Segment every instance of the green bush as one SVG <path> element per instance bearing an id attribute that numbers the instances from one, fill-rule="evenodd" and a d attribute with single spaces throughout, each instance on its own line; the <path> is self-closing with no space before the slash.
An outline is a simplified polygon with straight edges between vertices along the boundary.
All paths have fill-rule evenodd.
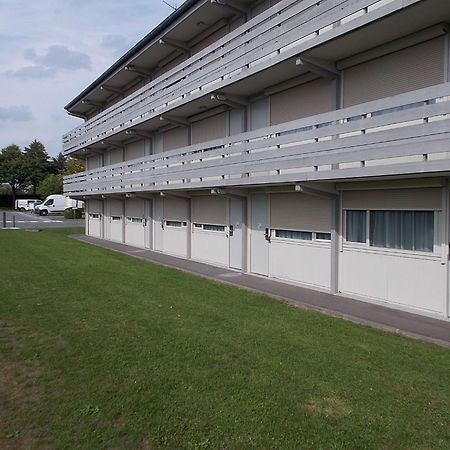
<path id="1" fill-rule="evenodd" d="M 83 215 L 83 213 L 82 209 L 69 207 L 70 208 L 66 208 L 64 212 L 64 218 L 69 219 L 81 219 Z"/>

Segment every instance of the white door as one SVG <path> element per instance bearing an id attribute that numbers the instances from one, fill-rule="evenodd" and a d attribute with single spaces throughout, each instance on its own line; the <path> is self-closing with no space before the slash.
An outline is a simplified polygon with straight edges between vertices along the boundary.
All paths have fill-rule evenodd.
<path id="1" fill-rule="evenodd" d="M 230 198 L 230 211 L 229 234 L 229 250 L 230 260 L 229 264 L 231 268 L 242 270 L 243 268 L 243 245 L 244 241 L 243 237 L 243 224 L 244 204 L 244 200 L 239 198 Z"/>
<path id="2" fill-rule="evenodd" d="M 157 251 L 163 251 L 163 227 L 164 219 L 163 202 L 163 198 L 158 198 L 154 200 L 153 205 L 154 212 L 153 219 L 153 230 L 154 228 L 153 237 L 154 235 L 153 249 Z"/>
<path id="3" fill-rule="evenodd" d="M 250 252 L 251 250 L 250 260 L 251 272 L 262 275 L 268 276 L 269 272 L 269 243 L 268 239 L 270 230 L 269 229 L 269 198 L 268 194 L 256 194 L 251 197 L 251 235 Z"/>
<path id="4" fill-rule="evenodd" d="M 108 199 L 108 229 L 109 227 L 108 238 L 112 241 L 122 243 L 123 241 L 124 222 L 123 218 L 124 212 L 124 205 L 123 201 L 115 199 Z"/>

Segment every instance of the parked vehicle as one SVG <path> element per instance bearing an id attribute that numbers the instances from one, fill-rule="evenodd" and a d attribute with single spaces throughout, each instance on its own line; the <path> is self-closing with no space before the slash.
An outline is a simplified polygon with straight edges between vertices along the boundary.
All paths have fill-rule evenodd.
<path id="1" fill-rule="evenodd" d="M 81 201 L 75 200 L 70 198 L 63 195 L 51 195 L 46 198 L 42 204 L 36 206 L 35 210 L 38 214 L 42 216 L 46 216 L 49 214 L 63 214 L 65 209 L 70 207 L 75 208 L 83 208 L 85 204 Z"/>
<path id="2" fill-rule="evenodd" d="M 15 209 L 21 211 L 27 211 L 32 210 L 33 206 L 33 204 L 37 201 L 41 201 L 37 199 L 17 199 L 15 202 Z"/>
<path id="3" fill-rule="evenodd" d="M 33 213 L 31 214 L 36 213 L 36 208 L 44 202 L 41 200 L 37 200 L 30 204 L 30 212 Z"/>

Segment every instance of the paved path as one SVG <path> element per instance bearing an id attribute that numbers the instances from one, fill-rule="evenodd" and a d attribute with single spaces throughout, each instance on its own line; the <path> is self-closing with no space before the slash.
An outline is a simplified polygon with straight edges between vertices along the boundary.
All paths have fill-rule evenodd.
<path id="1" fill-rule="evenodd" d="M 84 220 L 72 220 L 64 219 L 63 215 L 56 215 L 40 216 L 37 214 L 33 214 L 29 212 L 11 211 L 0 211 L 0 231 L 3 227 L 3 212 L 6 212 L 6 224 L 7 228 L 12 228 L 14 227 L 20 229 L 54 228 L 65 227 L 84 227 Z M 13 219 L 13 218 L 15 219 L 15 224 Z"/>
<path id="2" fill-rule="evenodd" d="M 81 241 L 116 251 L 135 257 L 184 271 L 210 279 L 240 287 L 249 290 L 262 293 L 289 303 L 296 306 L 321 312 L 358 323 L 375 327 L 387 331 L 434 343 L 450 348 L 450 321 L 431 318 L 385 307 L 378 305 L 313 290 L 277 281 L 267 278 L 229 270 L 189 260 L 178 258 L 155 252 L 78 234 L 75 238 Z"/>

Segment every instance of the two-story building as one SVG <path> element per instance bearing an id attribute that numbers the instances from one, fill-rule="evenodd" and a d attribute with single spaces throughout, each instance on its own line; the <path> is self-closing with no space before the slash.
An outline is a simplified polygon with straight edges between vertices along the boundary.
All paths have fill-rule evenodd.
<path id="1" fill-rule="evenodd" d="M 85 159 L 87 171 L 64 178 L 64 193 L 87 202 L 86 233 L 92 236 L 288 282 L 449 320 L 449 222 L 450 114 L 449 43 L 450 1 L 438 0 L 188 0 L 67 105 L 67 112 L 85 121 L 63 137 L 64 154 Z"/>

